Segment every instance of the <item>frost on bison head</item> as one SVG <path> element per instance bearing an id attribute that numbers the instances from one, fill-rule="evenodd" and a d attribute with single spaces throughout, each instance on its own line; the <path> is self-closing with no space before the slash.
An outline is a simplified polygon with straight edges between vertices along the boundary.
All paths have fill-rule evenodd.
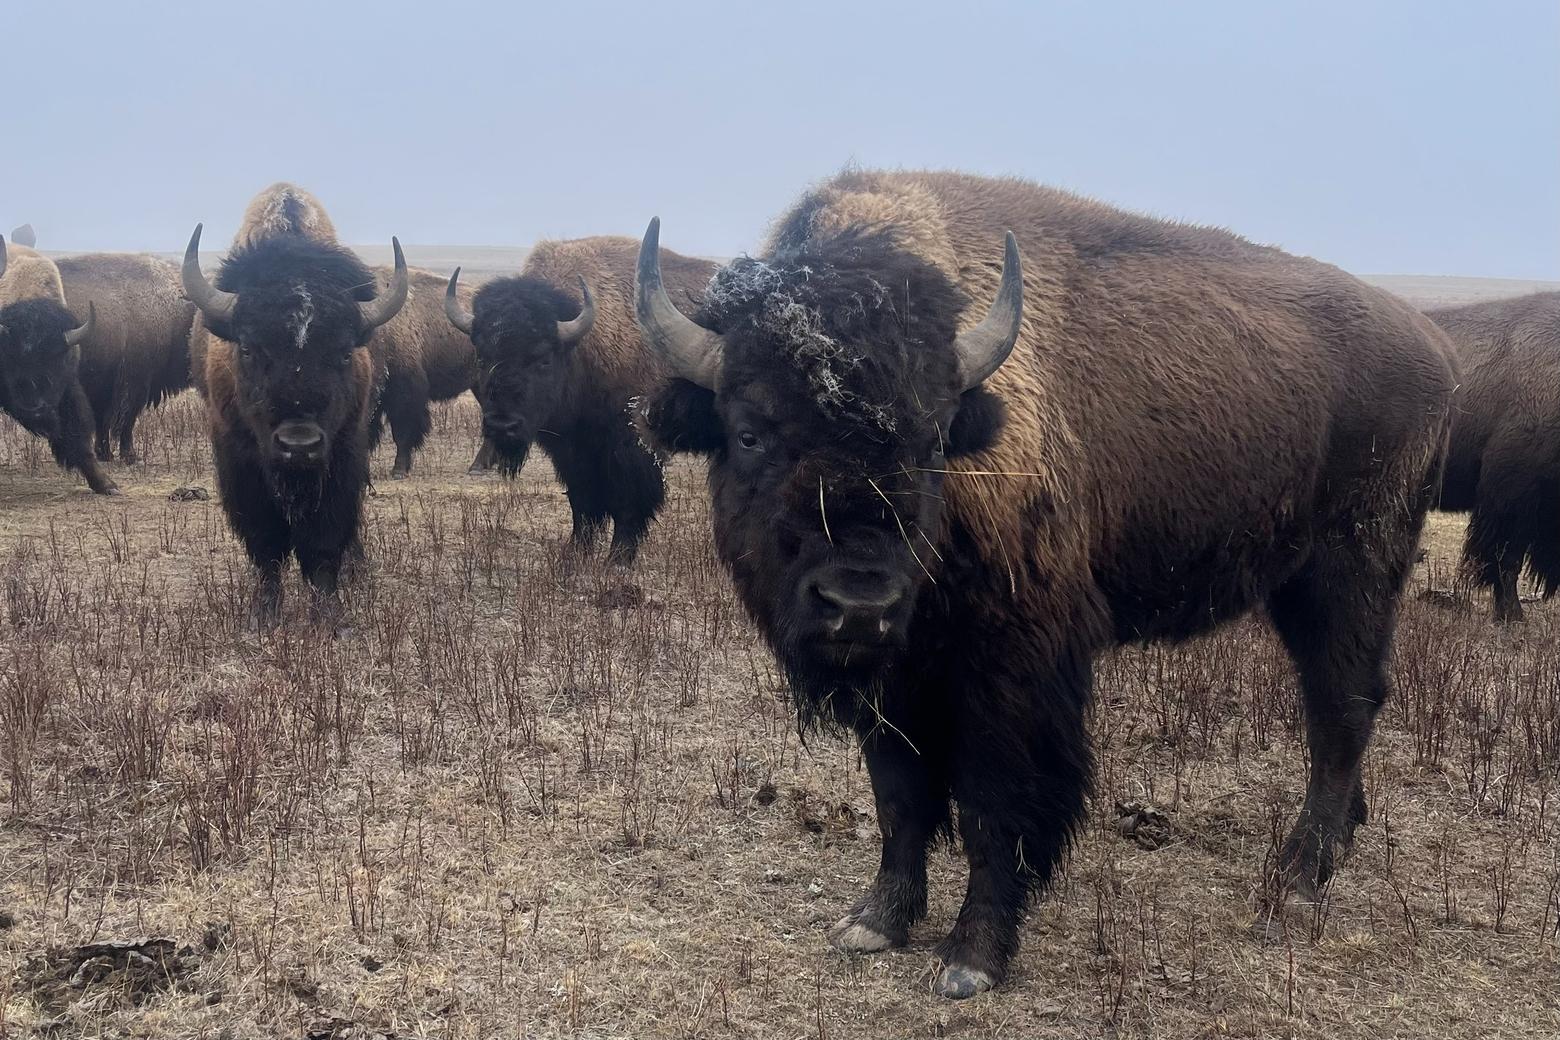
<path id="1" fill-rule="evenodd" d="M 1018 335 L 1022 302 L 1020 263 L 1013 236 L 1008 235 L 1001 286 L 983 322 L 961 334 L 958 323 L 972 301 L 938 269 L 872 233 L 845 233 L 761 260 L 740 259 L 715 274 L 698 322 L 684 318 L 667 300 L 657 269 L 658 227 L 653 221 L 642 250 L 636 303 L 641 327 L 680 378 L 647 404 L 642 421 L 650 435 L 671 449 L 709 454 L 716 542 L 741 594 L 801 692 L 872 682 L 912 639 L 917 603 L 940 569 L 944 478 L 948 459 L 987 448 L 1002 423 L 1001 405 L 981 384 L 1005 361 Z"/>

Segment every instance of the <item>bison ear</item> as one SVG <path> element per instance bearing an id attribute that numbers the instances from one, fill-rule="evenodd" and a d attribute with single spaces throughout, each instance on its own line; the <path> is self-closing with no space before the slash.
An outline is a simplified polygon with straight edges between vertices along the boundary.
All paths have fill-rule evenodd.
<path id="1" fill-rule="evenodd" d="M 643 440 L 654 449 L 667 453 L 713 454 L 725 444 L 724 429 L 715 407 L 715 396 L 712 391 L 683 379 L 673 379 L 641 401 L 635 411 L 635 423 Z"/>
<path id="2" fill-rule="evenodd" d="M 949 430 L 945 455 L 950 458 L 972 454 L 986 450 L 994 443 L 1005 421 L 1005 406 L 1000 398 L 981 386 L 962 393 L 959 408 Z"/>

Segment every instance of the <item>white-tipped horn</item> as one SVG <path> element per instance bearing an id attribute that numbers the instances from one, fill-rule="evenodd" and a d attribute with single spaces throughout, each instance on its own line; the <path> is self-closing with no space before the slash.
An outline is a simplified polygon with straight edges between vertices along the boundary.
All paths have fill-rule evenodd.
<path id="1" fill-rule="evenodd" d="M 984 319 L 975 327 L 958 336 L 955 345 L 963 389 L 968 390 L 978 386 L 997 370 L 1010 354 L 1018 338 L 1021 326 L 1023 287 L 1021 261 L 1014 235 L 1009 231 L 1005 236 L 1004 265 L 996 297 Z"/>
<path id="2" fill-rule="evenodd" d="M 659 261 L 659 217 L 651 220 L 643 239 L 637 262 L 635 285 L 635 315 L 641 331 L 650 347 L 664 359 L 675 375 L 712 390 L 717 388 L 723 364 L 723 349 L 720 337 L 682 314 L 672 303 L 662 283 Z"/>

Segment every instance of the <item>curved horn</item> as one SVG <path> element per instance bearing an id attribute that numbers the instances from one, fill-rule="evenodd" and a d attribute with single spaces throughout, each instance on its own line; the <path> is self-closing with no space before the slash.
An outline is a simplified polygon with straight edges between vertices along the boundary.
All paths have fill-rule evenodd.
<path id="1" fill-rule="evenodd" d="M 181 278 L 186 295 L 210 321 L 226 322 L 231 320 L 238 300 L 237 294 L 222 291 L 211 285 L 201 270 L 199 259 L 199 248 L 203 225 L 197 224 L 186 250 L 181 271 Z"/>
<path id="2" fill-rule="evenodd" d="M 583 298 L 583 303 L 580 311 L 576 318 L 569 321 L 559 321 L 557 325 L 560 342 L 566 346 L 576 343 L 589 332 L 596 318 L 596 304 L 586 280 L 582 276 L 578 279 Z"/>
<path id="3" fill-rule="evenodd" d="M 5 243 L 4 236 L 0 234 L 0 277 L 3 277 L 7 266 L 7 251 Z"/>
<path id="4" fill-rule="evenodd" d="M 80 345 L 90 337 L 95 326 L 95 307 L 92 301 L 88 302 L 88 314 L 86 322 L 82 325 L 65 333 L 65 341 L 67 346 L 74 347 Z"/>
<path id="5" fill-rule="evenodd" d="M 659 217 L 651 220 L 643 239 L 638 259 L 635 282 L 635 316 L 642 333 L 652 349 L 664 359 L 675 375 L 711 390 L 717 388 L 723 364 L 723 350 L 720 337 L 699 325 L 678 311 L 669 298 L 662 283 L 659 260 Z"/>
<path id="6" fill-rule="evenodd" d="M 957 336 L 955 347 L 963 389 L 968 390 L 978 386 L 997 370 L 1010 354 L 1019 335 L 1022 313 L 1023 286 L 1020 256 L 1014 235 L 1009 230 L 1006 234 L 1003 270 L 996 297 L 984 319 L 977 326 Z"/>
<path id="7" fill-rule="evenodd" d="M 469 337 L 472 330 L 474 319 L 473 313 L 460 302 L 457 294 L 458 280 L 462 268 L 457 267 L 450 278 L 445 292 L 444 309 L 447 318 L 456 329 Z"/>
<path id="8" fill-rule="evenodd" d="M 406 301 L 409 290 L 409 278 L 403 253 L 397 238 L 393 238 L 394 273 L 389 291 L 367 302 L 358 304 L 365 329 L 373 329 L 391 320 L 400 310 Z"/>

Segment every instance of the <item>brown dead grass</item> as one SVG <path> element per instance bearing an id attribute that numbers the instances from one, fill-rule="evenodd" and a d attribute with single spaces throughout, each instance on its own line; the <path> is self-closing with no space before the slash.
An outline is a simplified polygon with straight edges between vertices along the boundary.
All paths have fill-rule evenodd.
<path id="1" fill-rule="evenodd" d="M 472 403 L 444 409 L 412 480 L 392 484 L 382 455 L 366 524 L 369 570 L 351 590 L 352 635 L 321 640 L 302 618 L 296 576 L 283 629 L 262 640 L 239 631 L 251 576 L 215 502 L 170 502 L 173 487 L 212 482 L 197 400 L 187 394 L 143 422 L 146 464 L 120 476 L 125 499 L 96 499 L 10 423 L 0 429 L 0 889 L 1 1036 L 394 1037 L 1551 1037 L 1559 1035 L 1560 624 L 1554 606 L 1536 606 L 1522 629 L 1498 633 L 1466 591 L 1425 601 L 1417 591 L 1448 587 L 1461 521 L 1434 517 L 1392 664 L 1397 687 L 1368 764 L 1373 817 L 1321 908 L 1291 911 L 1267 946 L 1249 932 L 1265 859 L 1300 801 L 1304 756 L 1289 665 L 1258 620 L 1183 647 L 1123 650 L 1098 667 L 1100 782 L 1090 823 L 1057 890 L 1032 912 L 1011 981 L 998 992 L 956 1006 L 926 995 L 920 974 L 963 889 L 960 856 L 934 856 L 932 912 L 908 951 L 858 959 L 829 952 L 824 932 L 874 874 L 878 849 L 869 784 L 850 745 L 830 738 L 799 746 L 775 670 L 711 554 L 702 472 L 683 462 L 629 587 L 595 566 L 569 576 L 558 567 L 568 509 L 544 462 L 515 482 L 459 476 L 475 448 Z M 29 983 L 45 951 L 148 936 L 199 950 L 199 969 L 153 989 L 86 979 L 64 1003 Z M 1120 834 L 1116 802 L 1161 812 L 1150 839 Z"/>

